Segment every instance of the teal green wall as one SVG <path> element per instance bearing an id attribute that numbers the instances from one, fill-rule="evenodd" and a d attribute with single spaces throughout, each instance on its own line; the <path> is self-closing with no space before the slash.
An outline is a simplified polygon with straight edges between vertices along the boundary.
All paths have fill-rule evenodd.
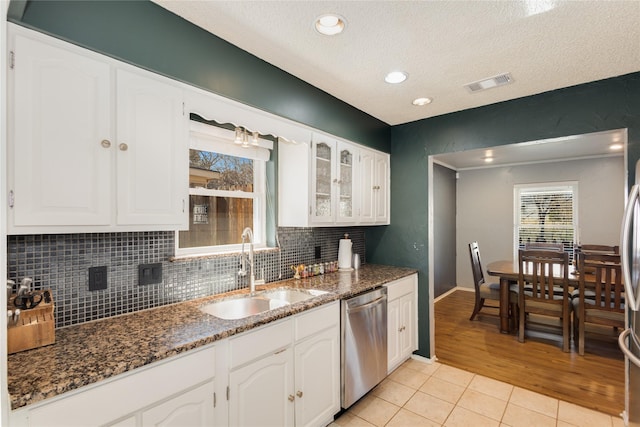
<path id="1" fill-rule="evenodd" d="M 563 89 L 474 109 L 454 113 L 392 127 L 391 164 L 391 226 L 370 229 L 367 234 L 367 261 L 415 268 L 419 270 L 419 354 L 426 356 L 430 355 L 429 338 L 428 269 L 428 202 L 427 160 L 430 155 L 571 135 L 623 128 L 628 128 L 628 157 L 629 181 L 633 183 L 636 160 L 640 157 L 640 72 L 624 76 Z M 479 206 L 478 209 L 490 209 L 490 206 Z"/>
<path id="2" fill-rule="evenodd" d="M 10 3 L 9 20 L 127 62 L 210 91 L 217 94 L 382 151 L 389 152 L 390 129 L 388 125 L 268 63 L 207 32 L 147 0 L 31 1 L 14 1 Z"/>

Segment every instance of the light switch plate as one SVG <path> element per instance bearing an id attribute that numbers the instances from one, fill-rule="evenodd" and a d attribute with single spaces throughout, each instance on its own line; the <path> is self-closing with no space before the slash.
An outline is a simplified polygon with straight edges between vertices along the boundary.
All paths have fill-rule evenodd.
<path id="1" fill-rule="evenodd" d="M 88 281 L 89 291 L 106 290 L 108 285 L 107 266 L 102 266 L 98 267 L 89 267 L 89 276 Z"/>
<path id="2" fill-rule="evenodd" d="M 143 285 L 156 284 L 162 283 L 162 263 L 156 263 L 152 264 L 139 264 L 139 285 Z"/>

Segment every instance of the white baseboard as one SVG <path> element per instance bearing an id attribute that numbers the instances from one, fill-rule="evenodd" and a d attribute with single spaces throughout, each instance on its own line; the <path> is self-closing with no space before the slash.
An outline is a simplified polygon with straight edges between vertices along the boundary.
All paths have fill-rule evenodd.
<path id="1" fill-rule="evenodd" d="M 419 362 L 430 364 L 432 364 L 437 361 L 437 358 L 435 356 L 435 354 L 433 357 L 429 358 L 419 355 L 415 354 L 412 354 L 410 358 Z"/>
<path id="2" fill-rule="evenodd" d="M 473 288 L 461 287 L 457 286 L 434 299 L 434 303 L 446 297 L 452 293 L 459 290 L 464 291 L 471 292 L 475 292 L 475 289 Z"/>

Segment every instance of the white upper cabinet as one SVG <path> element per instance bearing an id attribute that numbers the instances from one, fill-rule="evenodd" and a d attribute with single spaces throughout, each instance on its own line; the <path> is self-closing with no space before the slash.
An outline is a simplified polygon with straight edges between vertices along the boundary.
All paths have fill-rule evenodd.
<path id="1" fill-rule="evenodd" d="M 390 220 L 389 206 L 390 200 L 390 163 L 388 154 L 362 148 L 360 151 L 360 187 L 359 185 L 360 209 L 359 213 L 360 219 L 360 223 L 364 225 L 389 224 Z"/>
<path id="2" fill-rule="evenodd" d="M 188 186 L 180 177 L 188 175 L 188 138 L 183 110 L 183 93 L 181 89 L 149 77 L 117 69 L 117 194 L 118 198 L 117 223 L 123 225 L 163 224 L 169 225 L 184 224 L 184 228 L 188 228 L 185 204 L 188 196 Z"/>
<path id="3" fill-rule="evenodd" d="M 342 141 L 337 141 L 328 137 L 314 134 L 314 140 L 312 144 L 311 207 L 311 216 L 310 221 L 312 225 L 317 225 L 341 223 L 352 223 L 356 222 L 354 197 L 356 193 L 355 190 L 357 149 L 355 145 Z"/>
<path id="4" fill-rule="evenodd" d="M 280 142 L 278 149 L 279 161 L 279 226 L 297 226 L 301 227 L 320 226 L 389 224 L 388 205 L 389 195 L 388 191 L 389 163 L 387 154 L 368 149 L 356 144 L 313 132 L 310 143 L 296 144 Z M 362 161 L 361 151 L 371 158 L 370 163 Z M 381 200 L 383 206 L 378 206 Z"/>
<path id="5" fill-rule="evenodd" d="M 110 90 L 110 66 L 100 61 L 17 34 L 14 40 L 14 67 L 8 73 L 13 82 L 9 109 L 9 142 L 8 169 L 10 215 L 9 233 L 20 232 L 21 226 L 28 232 L 42 226 L 105 226 L 111 223 L 111 211 L 112 125 L 111 114 L 112 98 Z"/>
<path id="6" fill-rule="evenodd" d="M 337 147 L 336 156 L 336 196 L 336 222 L 343 223 L 353 223 L 357 220 L 356 211 L 356 203 L 357 197 L 356 185 L 358 177 L 356 173 L 357 171 L 357 149 L 354 145 L 343 142 L 339 142 Z"/>
<path id="7" fill-rule="evenodd" d="M 164 230 L 182 229 L 188 227 L 188 212 L 185 207 L 188 188 L 188 146 L 187 119 L 183 111 L 182 89 L 163 78 L 33 31 L 11 26 L 13 65 L 9 70 L 10 107 L 9 112 L 8 174 L 7 178 L 9 195 L 8 234 Z"/>

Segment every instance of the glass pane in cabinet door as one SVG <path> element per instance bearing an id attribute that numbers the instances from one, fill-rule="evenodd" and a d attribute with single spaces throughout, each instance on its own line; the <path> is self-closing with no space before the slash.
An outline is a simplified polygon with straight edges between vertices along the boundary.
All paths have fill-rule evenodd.
<path id="1" fill-rule="evenodd" d="M 331 217 L 331 201 L 330 197 L 324 196 L 320 196 L 316 195 L 316 210 L 315 217 Z"/>
<path id="2" fill-rule="evenodd" d="M 322 195 L 329 195 L 331 192 L 331 166 L 330 162 L 322 159 L 316 159 L 316 193 Z"/>
<path id="3" fill-rule="evenodd" d="M 352 217 L 352 210 L 353 204 L 352 199 L 353 183 L 352 179 L 353 175 L 352 167 L 353 155 L 349 150 L 342 150 L 340 153 L 340 164 L 339 168 L 340 174 L 340 194 L 339 192 L 340 198 L 339 207 L 340 217 L 347 218 Z"/>
<path id="4" fill-rule="evenodd" d="M 347 167 L 341 164 L 340 171 L 340 196 L 346 196 L 350 197 L 352 194 L 352 172 L 351 167 Z"/>
<path id="5" fill-rule="evenodd" d="M 353 161 L 352 159 L 353 157 L 352 153 L 348 150 L 342 150 L 340 154 L 340 163 L 343 165 L 351 166 Z"/>
<path id="6" fill-rule="evenodd" d="M 340 216 L 343 218 L 348 218 L 352 216 L 352 200 L 350 197 L 346 198 L 341 197 L 340 202 Z"/>
<path id="7" fill-rule="evenodd" d="M 331 148 L 328 144 L 324 143 L 318 143 L 316 149 L 316 157 L 322 159 L 330 161 L 331 159 Z"/>

